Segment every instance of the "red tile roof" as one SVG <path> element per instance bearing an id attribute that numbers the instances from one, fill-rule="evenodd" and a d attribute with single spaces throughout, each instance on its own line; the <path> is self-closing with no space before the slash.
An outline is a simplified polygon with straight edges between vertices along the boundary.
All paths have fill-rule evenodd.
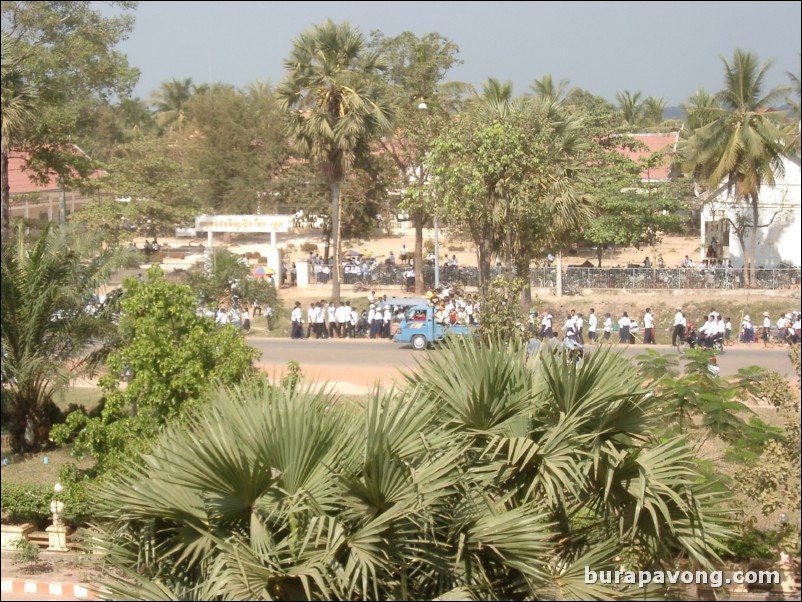
<path id="1" fill-rule="evenodd" d="M 10 192 L 12 194 L 38 192 L 50 192 L 59 190 L 58 176 L 55 172 L 51 172 L 47 182 L 33 181 L 31 179 L 32 172 L 26 170 L 26 168 L 30 155 L 27 151 L 11 151 L 9 154 L 8 177 Z M 96 170 L 88 176 L 93 179 L 106 175 L 106 171 Z M 75 151 L 79 153 L 83 152 L 75 145 Z"/>
<path id="2" fill-rule="evenodd" d="M 627 149 L 621 149 L 620 152 L 625 156 L 634 161 L 639 162 L 651 156 L 656 152 L 661 151 L 668 155 L 675 150 L 679 137 L 679 132 L 672 132 L 668 134 L 632 134 L 631 136 L 644 144 L 648 148 L 641 150 L 634 151 Z M 640 175 L 643 182 L 654 181 L 665 181 L 669 180 L 670 170 L 670 157 L 666 156 L 660 165 L 642 171 Z"/>

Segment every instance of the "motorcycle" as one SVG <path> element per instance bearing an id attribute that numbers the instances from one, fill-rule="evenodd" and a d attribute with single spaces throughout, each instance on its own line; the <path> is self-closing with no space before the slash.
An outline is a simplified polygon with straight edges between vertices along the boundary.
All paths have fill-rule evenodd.
<path id="1" fill-rule="evenodd" d="M 708 341 L 700 336 L 696 328 L 690 326 L 684 336 L 679 339 L 677 343 L 677 349 L 680 354 L 684 354 L 688 348 L 712 349 L 722 353 L 724 350 L 724 339 L 723 335 L 718 334 L 712 338 L 712 341 Z"/>

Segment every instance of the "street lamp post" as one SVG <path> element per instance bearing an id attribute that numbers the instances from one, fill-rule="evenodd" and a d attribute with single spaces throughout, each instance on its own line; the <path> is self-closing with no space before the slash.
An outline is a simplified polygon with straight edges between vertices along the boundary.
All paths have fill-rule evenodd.
<path id="1" fill-rule="evenodd" d="M 436 207 L 433 218 L 434 234 L 434 286 L 435 290 L 440 289 L 439 258 L 439 222 Z M 418 104 L 418 109 L 422 111 L 428 111 L 428 105 L 423 101 Z"/>

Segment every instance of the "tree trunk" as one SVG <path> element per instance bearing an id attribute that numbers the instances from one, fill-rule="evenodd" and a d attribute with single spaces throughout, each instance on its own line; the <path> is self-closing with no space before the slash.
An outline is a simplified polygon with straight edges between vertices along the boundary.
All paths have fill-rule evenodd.
<path id="1" fill-rule="evenodd" d="M 415 231 L 415 246 L 413 256 L 414 262 L 415 284 L 415 293 L 418 295 L 423 295 L 425 290 L 425 285 L 423 273 L 423 230 L 424 216 L 422 212 L 416 210 L 413 215 L 413 220 Z"/>
<path id="2" fill-rule="evenodd" d="M 66 197 L 64 188 L 63 179 L 61 175 L 59 175 L 59 225 L 65 225 L 67 221 L 67 216 Z"/>
<path id="3" fill-rule="evenodd" d="M 491 263 L 493 243 L 491 230 L 489 226 L 483 226 L 482 231 L 481 244 L 479 245 L 480 273 L 480 288 L 482 292 L 487 292 L 490 283 Z"/>
<path id="4" fill-rule="evenodd" d="M 556 284 L 556 297 L 563 297 L 562 280 L 562 261 L 563 255 L 561 250 L 559 250 L 557 256 Z"/>
<path id="5" fill-rule="evenodd" d="M 516 263 L 517 272 L 519 277 L 524 279 L 524 285 L 521 294 L 521 298 L 522 306 L 525 308 L 531 307 L 532 301 L 530 272 L 529 267 L 530 262 L 528 258 L 519 257 Z"/>
<path id="6" fill-rule="evenodd" d="M 759 206 L 757 192 L 751 196 L 752 214 L 752 235 L 750 243 L 750 249 L 749 253 L 750 257 L 749 280 L 748 286 L 753 287 L 757 286 L 756 273 L 756 268 L 757 260 L 756 256 L 757 236 L 759 225 Z"/>
<path id="7" fill-rule="evenodd" d="M 597 267 L 600 268 L 602 267 L 602 263 L 603 245 L 599 244 L 598 246 L 597 244 L 597 255 L 598 263 Z"/>
<path id="8" fill-rule="evenodd" d="M 332 210 L 332 231 L 334 254 L 333 269 L 331 270 L 332 290 L 332 300 L 338 304 L 340 300 L 340 237 L 340 182 L 332 182 L 330 186 Z"/>
<path id="9" fill-rule="evenodd" d="M 8 153 L 2 152 L 2 208 L 1 212 L 2 220 L 2 239 L 5 240 L 10 236 L 10 189 L 8 168 L 9 164 L 9 158 Z"/>

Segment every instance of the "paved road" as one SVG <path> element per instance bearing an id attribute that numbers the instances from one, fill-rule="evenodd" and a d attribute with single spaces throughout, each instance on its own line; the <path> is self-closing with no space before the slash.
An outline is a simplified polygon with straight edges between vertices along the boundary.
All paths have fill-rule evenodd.
<path id="1" fill-rule="evenodd" d="M 249 337 L 249 344 L 263 352 L 259 364 L 271 372 L 280 372 L 285 369 L 288 361 L 295 360 L 299 362 L 305 374 L 310 373 L 324 380 L 333 380 L 365 384 L 378 379 L 387 381 L 398 375 L 400 369 L 413 368 L 426 352 L 414 351 L 411 346 L 397 344 L 389 341 L 360 339 L 354 340 L 297 340 Z M 728 347 L 718 361 L 723 375 L 734 375 L 740 368 L 754 364 L 783 374 L 790 378 L 796 377 L 786 348 L 739 347 Z M 624 353 L 632 357 L 644 352 L 645 345 L 633 345 L 623 349 Z M 676 349 L 667 345 L 656 345 L 648 347 L 665 354 L 677 355 Z"/>

